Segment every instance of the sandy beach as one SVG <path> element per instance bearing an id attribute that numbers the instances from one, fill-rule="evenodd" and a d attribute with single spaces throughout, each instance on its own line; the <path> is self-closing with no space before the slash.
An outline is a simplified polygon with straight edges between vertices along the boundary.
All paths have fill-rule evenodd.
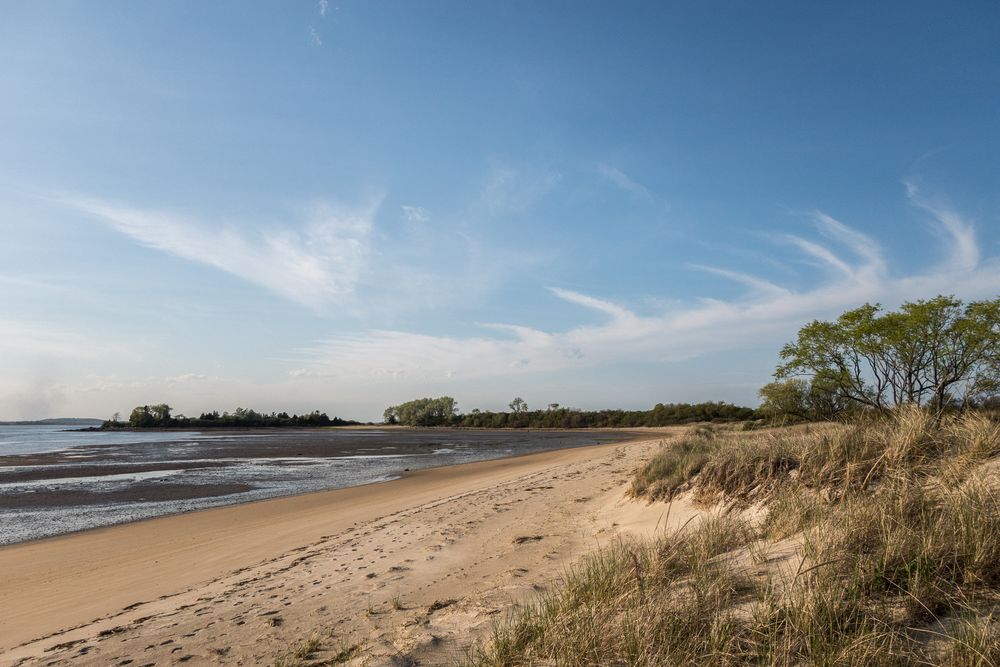
<path id="1" fill-rule="evenodd" d="M 267 665 L 293 654 L 305 641 L 317 640 L 316 660 L 347 656 L 353 664 L 449 664 L 488 629 L 498 613 L 551 584 L 580 554 L 629 532 L 649 533 L 665 520 L 666 507 L 624 500 L 629 474 L 666 439 L 684 429 L 664 429 L 640 440 L 555 451 L 413 472 L 400 480 L 245 504 L 115 526 L 0 548 L 0 664 L 200 664 Z M 685 520 L 693 509 L 673 507 L 669 523 Z"/>

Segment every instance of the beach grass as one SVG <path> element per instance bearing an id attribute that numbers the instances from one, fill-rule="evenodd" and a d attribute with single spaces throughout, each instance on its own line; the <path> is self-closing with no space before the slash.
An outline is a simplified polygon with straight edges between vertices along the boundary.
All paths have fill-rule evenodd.
<path id="1" fill-rule="evenodd" d="M 697 475 L 708 461 L 716 444 L 713 431 L 705 426 L 691 430 L 691 433 L 669 445 L 664 445 L 656 455 L 634 475 L 630 490 L 634 497 L 644 496 L 652 500 L 669 500 L 684 487 L 687 482 Z"/>

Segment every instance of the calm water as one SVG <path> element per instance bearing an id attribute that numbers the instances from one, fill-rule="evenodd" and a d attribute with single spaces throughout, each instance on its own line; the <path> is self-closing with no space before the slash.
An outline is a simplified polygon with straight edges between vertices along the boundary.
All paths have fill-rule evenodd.
<path id="1" fill-rule="evenodd" d="M 83 445 L 110 445 L 130 443 L 146 443 L 171 441 L 179 438 L 192 439 L 211 437 L 194 432 L 148 432 L 144 433 L 122 432 L 76 432 L 69 430 L 76 427 L 58 426 L 24 426 L 0 425 L 0 456 L 23 454 L 53 452 Z"/>
<path id="2" fill-rule="evenodd" d="M 63 426 L 0 426 L 0 545 L 73 531 L 163 515 L 297 493 L 350 486 L 392 479 L 404 471 L 628 439 L 625 433 L 416 430 L 332 430 L 208 432 L 73 432 Z"/>

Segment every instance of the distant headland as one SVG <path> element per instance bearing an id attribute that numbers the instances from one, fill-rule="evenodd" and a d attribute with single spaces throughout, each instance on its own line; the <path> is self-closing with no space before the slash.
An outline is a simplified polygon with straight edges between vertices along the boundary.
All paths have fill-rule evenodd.
<path id="1" fill-rule="evenodd" d="M 189 417 L 182 414 L 173 415 L 171 406 L 163 404 L 137 406 L 132 411 L 127 421 L 122 421 L 117 413 L 111 419 L 100 422 L 96 430 L 161 429 L 266 428 L 307 428 L 362 425 L 362 422 L 335 417 L 331 418 L 324 412 L 318 411 L 302 414 L 289 414 L 285 412 L 262 413 L 252 409 L 238 408 L 231 413 L 214 411 L 201 413 L 198 417 Z"/>

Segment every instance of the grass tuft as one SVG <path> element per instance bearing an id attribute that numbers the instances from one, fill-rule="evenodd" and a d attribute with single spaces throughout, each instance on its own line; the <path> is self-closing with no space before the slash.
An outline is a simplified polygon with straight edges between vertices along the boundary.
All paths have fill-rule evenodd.
<path id="1" fill-rule="evenodd" d="M 715 446 L 715 439 L 711 431 L 701 430 L 675 442 L 662 444 L 661 448 L 645 466 L 638 471 L 633 480 L 630 492 L 633 497 L 646 497 L 650 500 L 670 500 L 688 482 L 697 475 L 708 461 Z"/>

